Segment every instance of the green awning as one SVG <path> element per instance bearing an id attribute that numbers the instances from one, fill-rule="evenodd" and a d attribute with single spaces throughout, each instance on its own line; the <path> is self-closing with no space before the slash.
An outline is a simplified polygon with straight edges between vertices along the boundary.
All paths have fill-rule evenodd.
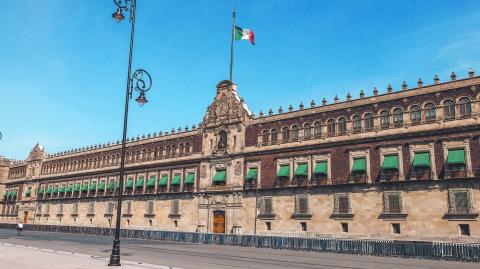
<path id="1" fill-rule="evenodd" d="M 73 190 L 73 191 L 77 192 L 81 190 L 81 185 L 82 184 L 78 183 L 76 184 L 75 185 L 75 186 Z"/>
<path id="2" fill-rule="evenodd" d="M 66 190 L 65 185 L 61 185 L 59 189 L 58 190 L 59 193 L 65 193 Z"/>
<path id="3" fill-rule="evenodd" d="M 397 169 L 398 171 L 398 155 L 387 155 L 389 156 L 384 156 L 383 165 L 382 163 L 382 168 L 383 170 L 388 169 Z"/>
<path id="4" fill-rule="evenodd" d="M 257 180 L 258 176 L 258 168 L 256 167 L 252 168 L 249 168 L 248 172 L 247 173 L 246 180 L 250 181 Z"/>
<path id="5" fill-rule="evenodd" d="M 157 176 L 153 175 L 148 179 L 146 186 L 147 184 L 147 188 L 154 188 L 155 186 L 156 181 L 156 177 Z"/>
<path id="6" fill-rule="evenodd" d="M 327 175 L 328 169 L 327 161 L 318 161 L 320 162 L 316 162 L 316 164 L 313 173 L 316 174 L 320 174 Z"/>
<path id="7" fill-rule="evenodd" d="M 107 190 L 111 191 L 115 189 L 116 187 L 115 180 L 110 180 L 110 181 L 107 186 Z"/>
<path id="8" fill-rule="evenodd" d="M 280 168 L 277 174 L 277 177 L 290 177 L 290 166 L 288 165 L 280 165 Z"/>
<path id="9" fill-rule="evenodd" d="M 226 180 L 226 170 L 224 169 L 220 170 L 216 170 L 216 172 L 213 178 L 213 182 L 225 182 Z"/>
<path id="10" fill-rule="evenodd" d="M 301 163 L 297 164 L 297 167 L 294 172 L 294 176 L 308 176 L 308 164 L 306 163 Z"/>
<path id="11" fill-rule="evenodd" d="M 28 197 L 30 197 L 31 193 L 31 187 L 28 187 L 27 191 L 25 192 L 25 196 Z"/>
<path id="12" fill-rule="evenodd" d="M 133 179 L 134 178 L 128 178 L 127 182 L 125 186 L 126 189 L 132 189 L 134 184 Z"/>
<path id="13" fill-rule="evenodd" d="M 17 190 L 15 190 L 11 192 L 10 195 L 10 196 L 15 197 L 17 196 Z"/>
<path id="14" fill-rule="evenodd" d="M 185 184 L 194 184 L 195 178 L 195 173 L 193 172 L 189 172 L 185 178 L 184 183 Z"/>
<path id="15" fill-rule="evenodd" d="M 52 191 L 53 194 L 57 194 L 59 191 L 59 186 L 57 185 L 55 185 Z"/>
<path id="16" fill-rule="evenodd" d="M 53 191 L 53 187 L 52 186 L 48 186 L 48 188 L 46 192 L 47 194 L 51 194 Z"/>
<path id="17" fill-rule="evenodd" d="M 448 164 L 464 164 L 465 166 L 465 154 L 464 149 L 451 149 L 453 150 L 448 150 L 447 163 Z"/>
<path id="18" fill-rule="evenodd" d="M 68 192 L 72 192 L 73 190 L 74 185 L 73 184 L 69 184 L 67 188 L 66 189 L 67 194 Z"/>
<path id="19" fill-rule="evenodd" d="M 138 178 L 136 183 L 136 187 L 139 188 L 143 188 L 144 182 L 144 177 L 142 176 Z"/>
<path id="20" fill-rule="evenodd" d="M 104 191 L 105 190 L 105 186 L 106 184 L 104 179 L 102 180 L 101 180 L 98 186 L 98 190 L 100 191 Z"/>
<path id="21" fill-rule="evenodd" d="M 175 174 L 173 178 L 172 177 L 171 185 L 180 185 L 181 181 L 180 183 L 181 179 L 181 175 L 179 174 Z"/>
<path id="22" fill-rule="evenodd" d="M 354 159 L 354 161 L 351 172 L 365 172 L 366 170 L 366 159 L 364 158 L 356 158 L 358 159 Z"/>
<path id="23" fill-rule="evenodd" d="M 412 167 L 430 167 L 430 153 L 428 152 L 417 152 L 419 153 L 415 153 L 412 165 L 414 166 Z"/>
<path id="24" fill-rule="evenodd" d="M 88 182 L 84 182 L 81 188 L 81 191 L 87 191 L 89 187 Z"/>
<path id="25" fill-rule="evenodd" d="M 96 191 L 97 187 L 97 181 L 92 181 L 92 182 L 89 187 L 89 191 Z"/>
<path id="26" fill-rule="evenodd" d="M 45 192 L 45 187 L 41 187 L 39 191 L 39 194 L 44 194 Z"/>
<path id="27" fill-rule="evenodd" d="M 167 186 L 168 184 L 168 175 L 162 175 L 162 176 L 159 182 L 159 186 Z"/>

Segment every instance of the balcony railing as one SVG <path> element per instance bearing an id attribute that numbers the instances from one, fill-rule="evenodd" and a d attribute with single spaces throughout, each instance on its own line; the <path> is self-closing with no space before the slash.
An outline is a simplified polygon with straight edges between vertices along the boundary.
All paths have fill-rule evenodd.
<path id="1" fill-rule="evenodd" d="M 385 172 L 380 173 L 380 181 L 385 182 L 385 181 L 387 182 L 398 181 L 399 179 L 399 175 L 398 171 L 394 172 L 390 172 L 384 173 Z"/>
<path id="2" fill-rule="evenodd" d="M 424 171 L 413 171 L 408 174 L 408 179 L 411 180 L 429 180 L 433 179 L 431 170 L 428 170 Z"/>
<path id="3" fill-rule="evenodd" d="M 367 174 L 365 173 L 351 173 L 349 178 L 349 182 L 352 183 L 366 183 L 368 178 Z"/>
<path id="4" fill-rule="evenodd" d="M 465 170 L 445 170 L 445 178 L 448 179 L 465 178 L 467 177 L 467 171 Z"/>

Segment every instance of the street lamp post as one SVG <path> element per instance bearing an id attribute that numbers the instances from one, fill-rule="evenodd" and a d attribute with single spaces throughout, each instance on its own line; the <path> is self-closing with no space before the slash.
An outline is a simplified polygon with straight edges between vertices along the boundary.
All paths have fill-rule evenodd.
<path id="1" fill-rule="evenodd" d="M 125 103 L 124 118 L 122 142 L 121 153 L 120 172 L 118 188 L 118 196 L 116 217 L 115 236 L 110 259 L 109 266 L 120 266 L 120 237 L 121 215 L 121 210 L 123 191 L 123 183 L 125 164 L 126 136 L 127 132 L 128 114 L 129 101 L 132 97 L 132 94 L 134 90 L 139 92 L 139 96 L 135 99 L 140 106 L 143 106 L 148 101 L 145 96 L 145 93 L 150 90 L 152 83 L 152 79 L 148 72 L 142 69 L 136 70 L 132 75 L 131 71 L 132 61 L 132 53 L 134 41 L 134 31 L 136 11 L 136 0 L 113 0 L 117 7 L 117 11 L 112 14 L 112 16 L 118 23 L 124 19 L 123 11 L 130 11 L 130 16 L 131 28 L 129 58 Z"/>

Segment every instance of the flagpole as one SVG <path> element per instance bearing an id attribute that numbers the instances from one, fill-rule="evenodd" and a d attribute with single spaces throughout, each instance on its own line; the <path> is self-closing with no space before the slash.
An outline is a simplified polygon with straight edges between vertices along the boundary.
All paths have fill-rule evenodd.
<path id="1" fill-rule="evenodd" d="M 231 49 L 230 66 L 230 81 L 233 82 L 232 80 L 232 76 L 233 60 L 234 41 L 235 27 L 235 18 L 236 12 L 235 7 L 234 5 L 232 12 L 232 28 L 231 45 Z"/>

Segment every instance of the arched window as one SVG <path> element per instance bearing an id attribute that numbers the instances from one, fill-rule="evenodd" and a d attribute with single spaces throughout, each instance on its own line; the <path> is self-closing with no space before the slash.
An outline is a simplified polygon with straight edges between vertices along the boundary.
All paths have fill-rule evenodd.
<path id="1" fill-rule="evenodd" d="M 262 135 L 262 141 L 264 145 L 265 143 L 265 145 L 269 143 L 269 135 L 268 130 L 263 130 Z"/>
<path id="2" fill-rule="evenodd" d="M 436 108 L 434 104 L 432 103 L 427 103 L 425 106 L 425 120 L 428 121 L 434 121 L 436 118 Z"/>
<path id="3" fill-rule="evenodd" d="M 362 123 L 361 116 L 359 115 L 354 115 L 352 119 L 353 121 L 353 130 L 357 132 L 361 131 L 362 127 Z"/>
<path id="4" fill-rule="evenodd" d="M 297 125 L 293 125 L 295 126 L 292 126 L 291 134 L 291 138 L 293 141 L 297 141 L 299 137 L 299 129 Z"/>
<path id="5" fill-rule="evenodd" d="M 183 156 L 184 152 L 184 145 L 185 144 L 181 143 L 179 145 L 179 156 Z"/>
<path id="6" fill-rule="evenodd" d="M 338 128 L 339 134 L 345 134 L 347 130 L 346 118 L 344 117 L 342 117 L 338 119 Z"/>
<path id="7" fill-rule="evenodd" d="M 368 113 L 366 114 L 365 115 L 365 120 L 364 118 L 365 123 L 364 126 L 365 124 L 365 129 L 368 130 L 373 130 L 374 124 L 374 117 L 373 113 Z"/>
<path id="8" fill-rule="evenodd" d="M 177 147 L 174 145 L 172 145 L 171 150 L 171 156 L 174 157 L 175 157 L 175 156 L 177 152 L 176 153 Z"/>
<path id="9" fill-rule="evenodd" d="M 394 126 L 396 127 L 403 126 L 403 110 L 400 108 L 395 108 L 393 112 L 393 116 Z"/>
<path id="10" fill-rule="evenodd" d="M 159 159 L 162 159 L 164 155 L 164 149 L 162 145 L 159 149 L 158 156 Z"/>
<path id="11" fill-rule="evenodd" d="M 390 124 L 390 113 L 386 110 L 382 110 L 380 114 L 380 122 L 381 128 L 389 128 Z"/>
<path id="12" fill-rule="evenodd" d="M 469 98 L 465 97 L 464 97 L 459 100 L 460 110 L 460 115 L 463 117 L 467 117 L 471 115 L 471 103 Z"/>
<path id="13" fill-rule="evenodd" d="M 455 103 L 451 100 L 446 100 L 444 103 L 444 118 L 447 119 L 454 119 L 455 117 Z"/>
<path id="14" fill-rule="evenodd" d="M 335 130 L 335 121 L 333 119 L 329 119 L 327 122 L 327 131 L 329 136 L 334 136 L 336 131 Z"/>
<path id="15" fill-rule="evenodd" d="M 314 123 L 314 133 L 315 137 L 321 137 L 322 129 L 321 122 L 318 121 Z"/>
<path id="16" fill-rule="evenodd" d="M 277 134 L 277 129 L 272 129 L 271 132 L 271 143 L 273 144 L 277 143 L 278 133 Z"/>
<path id="17" fill-rule="evenodd" d="M 282 136 L 283 142 L 288 142 L 289 138 L 289 128 L 287 127 L 283 127 L 282 130 Z"/>
<path id="18" fill-rule="evenodd" d="M 304 126 L 304 138 L 306 139 L 310 139 L 312 134 L 311 129 L 311 125 L 310 123 L 306 123 Z"/>
<path id="19" fill-rule="evenodd" d="M 171 153 L 171 151 L 170 146 L 167 146 L 165 152 L 165 157 L 168 158 L 170 157 Z"/>
<path id="20" fill-rule="evenodd" d="M 410 119 L 412 124 L 416 124 L 421 122 L 421 110 L 420 106 L 416 105 L 412 105 L 410 109 Z"/>
<path id="21" fill-rule="evenodd" d="M 187 141 L 185 144 L 185 154 L 189 154 L 191 150 L 191 147 L 190 142 Z"/>

